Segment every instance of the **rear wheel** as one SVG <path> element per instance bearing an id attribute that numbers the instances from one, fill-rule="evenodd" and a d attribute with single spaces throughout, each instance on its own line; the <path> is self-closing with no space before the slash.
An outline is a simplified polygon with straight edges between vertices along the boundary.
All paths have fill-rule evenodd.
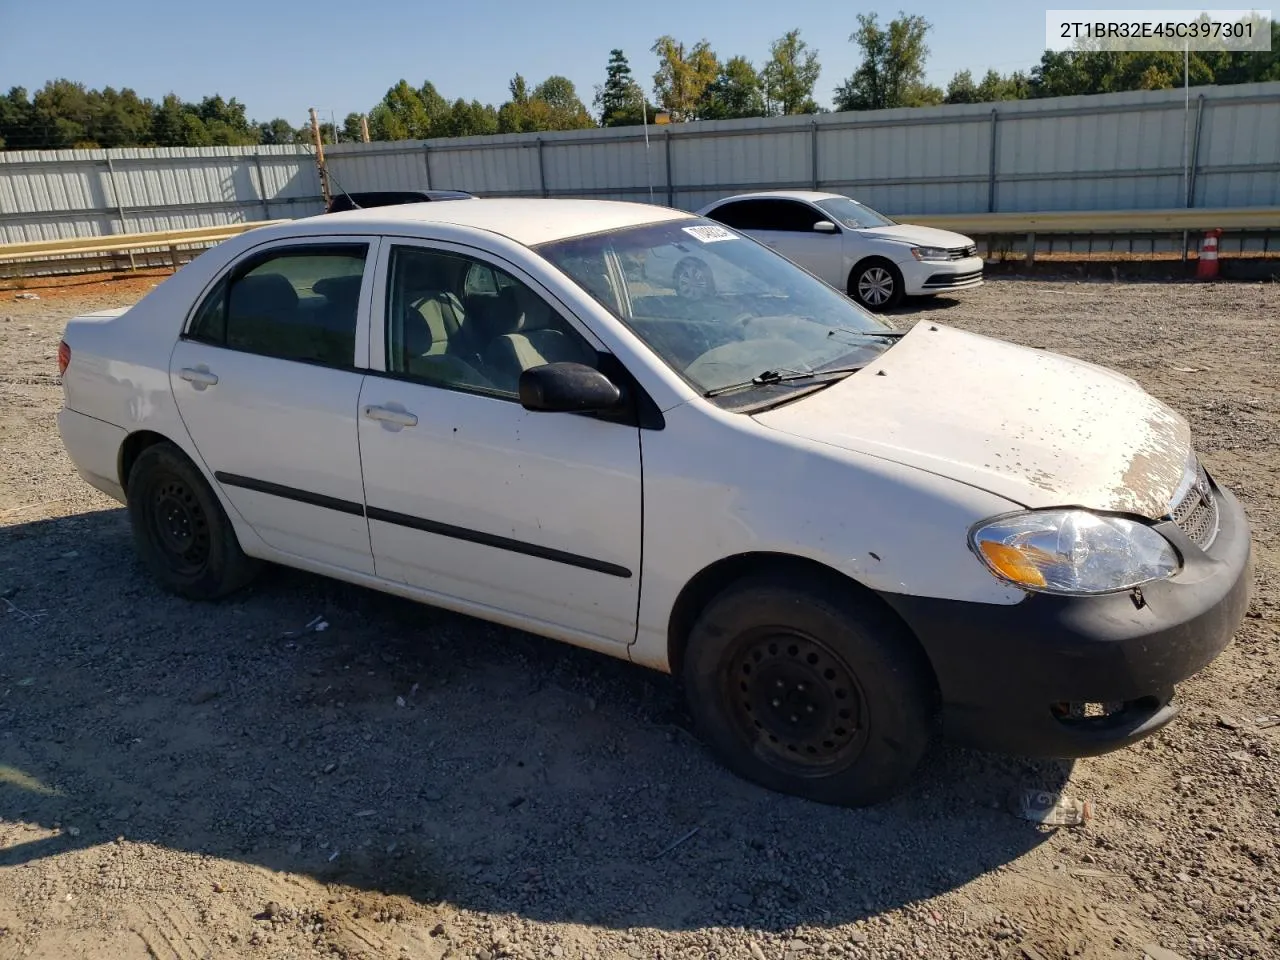
<path id="1" fill-rule="evenodd" d="M 208 600 L 224 596 L 246 585 L 259 570 L 259 563 L 243 554 L 230 522 L 210 486 L 195 465 L 174 445 L 165 441 L 148 447 L 136 458 L 128 477 L 127 501 L 136 548 L 147 567 L 167 590 L 192 600 Z"/>
<path id="2" fill-rule="evenodd" d="M 730 587 L 709 604 L 692 629 L 685 660 L 684 679 L 691 709 L 701 733 L 726 766 L 744 778 L 774 790 L 826 803 L 853 806 L 869 805 L 889 796 L 911 776 L 929 742 L 933 708 L 932 678 L 924 655 L 909 632 L 887 611 L 859 599 L 852 590 L 791 577 L 754 577 Z"/>
<path id="3" fill-rule="evenodd" d="M 860 304 L 870 310 L 879 312 L 891 309 L 901 302 L 904 292 L 904 283 L 901 273 L 894 264 L 882 258 L 871 258 L 858 264 L 850 274 L 848 293 Z"/>

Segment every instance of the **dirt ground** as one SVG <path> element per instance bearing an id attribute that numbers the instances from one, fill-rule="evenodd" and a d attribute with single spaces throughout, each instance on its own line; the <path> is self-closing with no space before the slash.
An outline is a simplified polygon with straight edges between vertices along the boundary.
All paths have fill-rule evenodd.
<path id="1" fill-rule="evenodd" d="M 1172 726 L 1140 746 L 1072 765 L 1027 761 L 936 745 L 909 791 L 875 810 L 845 811 L 769 794 L 726 774 L 688 732 L 677 686 L 667 677 L 584 651 L 296 572 L 276 570 L 236 600 L 200 606 L 161 594 L 135 561 L 124 511 L 77 479 L 57 437 L 56 343 L 72 313 L 129 303 L 156 278 L 40 291 L 38 302 L 0 292 L 0 959 L 195 960 L 208 957 L 577 958 L 1005 958 L 1280 957 L 1280 680 L 1280 286 L 995 280 L 976 292 L 903 311 L 1114 366 L 1189 416 L 1209 469 L 1246 504 L 1258 546 L 1256 598 L 1232 647 L 1179 693 L 1186 711 Z M 1081 828 L 1037 828 L 1005 810 L 1011 788 L 1064 785 L 1069 795 L 1094 801 L 1095 817 Z"/>

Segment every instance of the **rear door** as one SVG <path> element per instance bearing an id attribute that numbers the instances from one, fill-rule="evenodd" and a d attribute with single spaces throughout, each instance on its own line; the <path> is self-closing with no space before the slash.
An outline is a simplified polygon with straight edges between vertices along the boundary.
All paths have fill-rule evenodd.
<path id="1" fill-rule="evenodd" d="M 378 242 L 367 237 L 329 237 L 321 239 L 293 240 L 256 249 L 234 264 L 206 293 L 171 356 L 170 380 L 178 408 L 199 454 L 227 500 L 266 543 L 285 553 L 346 570 L 372 574 L 373 565 L 364 510 L 356 416 L 368 353 L 368 310 Z"/>
<path id="2" fill-rule="evenodd" d="M 842 290 L 846 287 L 841 229 L 838 225 L 835 232 L 814 231 L 814 223 L 832 218 L 802 201 L 779 198 L 754 198 L 725 204 L 710 212 L 708 217 L 747 234 L 776 250 L 818 277 Z"/>

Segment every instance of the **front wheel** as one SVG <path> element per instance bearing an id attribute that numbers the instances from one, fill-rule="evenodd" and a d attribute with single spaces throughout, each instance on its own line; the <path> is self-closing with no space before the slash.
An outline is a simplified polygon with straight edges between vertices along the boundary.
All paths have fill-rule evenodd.
<path id="1" fill-rule="evenodd" d="M 148 447 L 139 454 L 128 475 L 127 502 L 136 548 L 144 563 L 165 589 L 192 600 L 210 600 L 224 596 L 247 584 L 257 572 L 260 564 L 243 553 L 231 524 L 212 489 L 194 464 L 175 446 L 165 441 Z"/>
<path id="2" fill-rule="evenodd" d="M 843 806 L 867 806 L 888 797 L 910 777 L 929 743 L 934 701 L 931 670 L 913 636 L 885 609 L 856 597 L 856 588 L 815 583 L 806 577 L 753 577 L 728 588 L 708 605 L 691 631 L 684 666 L 684 680 L 691 710 L 700 733 L 725 765 L 742 777 L 778 792 Z"/>
<path id="3" fill-rule="evenodd" d="M 851 273 L 848 292 L 859 304 L 877 313 L 891 309 L 900 303 L 904 294 L 904 281 L 901 273 L 895 265 L 883 258 L 872 258 L 858 264 Z"/>

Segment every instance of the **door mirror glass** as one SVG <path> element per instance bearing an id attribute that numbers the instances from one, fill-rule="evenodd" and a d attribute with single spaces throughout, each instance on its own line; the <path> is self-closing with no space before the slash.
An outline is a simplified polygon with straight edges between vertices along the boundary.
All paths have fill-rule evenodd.
<path id="1" fill-rule="evenodd" d="M 621 391 L 609 378 L 599 371 L 583 364 L 574 362 L 555 362 L 527 369 L 519 377 L 519 400 L 526 410 L 548 412 L 601 412 L 615 409 L 622 401 Z"/>
<path id="2" fill-rule="evenodd" d="M 813 224 L 813 229 L 815 232 L 830 233 L 835 233 L 837 229 L 836 225 L 832 221 L 822 220 Z"/>

